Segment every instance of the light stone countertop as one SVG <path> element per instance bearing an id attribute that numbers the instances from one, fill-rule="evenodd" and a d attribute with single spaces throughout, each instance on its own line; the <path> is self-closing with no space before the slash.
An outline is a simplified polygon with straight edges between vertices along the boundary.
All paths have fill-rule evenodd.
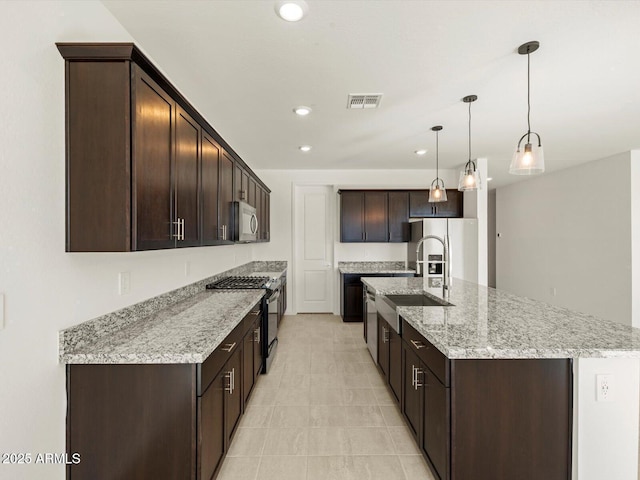
<path id="1" fill-rule="evenodd" d="M 510 358 L 575 358 L 579 357 L 602 358 L 640 358 L 640 329 L 584 314 L 454 278 L 448 301 L 454 305 L 450 307 L 431 306 L 427 307 L 398 307 L 396 312 L 447 357 L 453 359 Z M 427 288 L 424 278 L 395 277 L 391 278 L 363 278 L 362 282 L 381 295 L 424 293 L 442 300 L 442 288 Z"/>
<path id="2" fill-rule="evenodd" d="M 261 298 L 266 293 L 263 289 L 257 290 L 245 290 L 203 291 L 147 317 L 125 326 L 114 333 L 97 337 L 94 341 L 77 335 L 78 346 L 67 346 L 60 356 L 60 362 L 70 364 L 128 364 L 165 363 L 202 363 L 224 340 Z"/>
<path id="3" fill-rule="evenodd" d="M 363 262 L 338 262 L 338 271 L 343 274 L 386 274 L 415 273 L 415 270 L 405 268 L 404 262 L 394 261 L 372 262 L 361 261 Z"/>

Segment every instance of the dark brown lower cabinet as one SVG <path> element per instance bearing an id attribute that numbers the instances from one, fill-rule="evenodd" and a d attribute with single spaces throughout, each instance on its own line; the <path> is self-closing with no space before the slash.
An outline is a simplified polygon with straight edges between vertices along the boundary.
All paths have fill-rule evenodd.
<path id="1" fill-rule="evenodd" d="M 407 273 L 354 273 L 356 274 L 345 273 L 341 274 L 340 302 L 341 314 L 344 322 L 362 322 L 364 319 L 364 287 L 361 281 L 361 277 L 413 277 L 415 273 L 409 272 Z"/>
<path id="2" fill-rule="evenodd" d="M 571 476 L 572 396 L 572 359 L 448 359 L 403 320 L 402 362 L 403 380 L 402 413 L 435 477 L 441 480 L 491 479 L 548 480 L 569 480 Z"/>
<path id="3" fill-rule="evenodd" d="M 224 370 L 217 375 L 212 383 L 198 400 L 198 416 L 200 420 L 200 427 L 198 435 L 198 455 L 199 459 L 197 480 L 210 480 L 220 467 L 225 453 L 225 432 L 224 428 L 225 422 L 224 399 L 228 381 L 226 374 Z"/>
<path id="4" fill-rule="evenodd" d="M 122 479 L 153 480 L 161 479 L 210 480 L 217 475 L 244 410 L 245 390 L 252 387 L 262 364 L 259 342 L 262 312 L 258 303 L 210 356 L 202 364 L 129 364 L 67 365 L 67 452 L 80 454 L 81 462 L 67 466 L 67 480 Z"/>
<path id="5" fill-rule="evenodd" d="M 400 335 L 378 314 L 378 364 L 383 374 L 388 385 L 398 404 L 400 403 L 402 392 L 402 341 Z"/>

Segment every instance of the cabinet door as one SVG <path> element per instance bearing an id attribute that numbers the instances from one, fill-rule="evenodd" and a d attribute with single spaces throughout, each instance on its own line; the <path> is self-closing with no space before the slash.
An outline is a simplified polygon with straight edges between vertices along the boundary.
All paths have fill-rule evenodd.
<path id="1" fill-rule="evenodd" d="M 256 321 L 251 332 L 253 336 L 253 363 L 254 361 L 253 368 L 254 382 L 262 370 L 263 355 L 262 350 L 262 330 L 261 326 L 262 312 L 260 316 Z"/>
<path id="2" fill-rule="evenodd" d="M 415 217 L 420 218 L 431 217 L 435 216 L 434 203 L 428 203 L 429 190 L 417 190 L 409 192 L 409 211 L 410 217 Z"/>
<path id="3" fill-rule="evenodd" d="M 388 220 L 389 242 L 409 242 L 410 238 L 409 217 L 409 193 L 406 191 L 390 191 L 388 194 Z"/>
<path id="4" fill-rule="evenodd" d="M 248 202 L 251 206 L 256 207 L 256 184 L 255 180 L 251 177 L 249 177 L 248 182 L 248 199 L 247 204 Z"/>
<path id="5" fill-rule="evenodd" d="M 233 195 L 234 201 L 244 201 L 245 199 L 244 195 L 246 195 L 243 190 L 242 183 L 242 175 L 243 171 L 237 163 L 234 170 L 234 191 Z"/>
<path id="6" fill-rule="evenodd" d="M 431 461 L 441 479 L 447 478 L 448 463 L 449 455 L 449 394 L 450 390 L 446 388 L 428 368 L 424 368 L 424 399 L 423 422 L 423 435 L 422 448 Z"/>
<path id="7" fill-rule="evenodd" d="M 253 327 L 245 334 L 243 341 L 243 359 L 242 372 L 243 394 L 243 402 L 246 403 L 253 388 L 255 378 L 253 373 L 254 363 L 254 344 Z"/>
<path id="8" fill-rule="evenodd" d="M 226 377 L 225 404 L 225 433 L 228 446 L 239 422 L 242 411 L 243 402 L 242 389 L 242 347 L 239 345 L 226 363 L 223 371 Z"/>
<path id="9" fill-rule="evenodd" d="M 389 328 L 387 322 L 378 315 L 378 364 L 386 379 L 388 379 L 389 367 Z"/>
<path id="10" fill-rule="evenodd" d="M 221 465 L 225 451 L 225 444 L 224 425 L 225 421 L 224 410 L 224 398 L 227 381 L 223 370 L 214 380 L 202 396 L 198 398 L 198 416 L 200 420 L 198 428 L 198 445 L 199 451 L 198 480 L 210 480 Z"/>
<path id="11" fill-rule="evenodd" d="M 202 236 L 204 245 L 211 245 L 216 243 L 221 237 L 221 231 L 218 225 L 218 196 L 219 176 L 220 154 L 221 150 L 219 146 L 207 133 L 203 132 L 202 137 L 201 172 L 202 198 Z"/>
<path id="12" fill-rule="evenodd" d="M 423 400 L 422 402 L 423 387 L 419 385 L 423 382 L 423 365 L 417 356 L 406 343 L 402 342 L 403 362 L 403 388 L 402 407 L 401 409 L 410 430 L 415 439 L 420 443 L 423 409 Z M 416 378 L 418 381 L 416 385 Z"/>
<path id="13" fill-rule="evenodd" d="M 265 220 L 264 224 L 265 232 L 265 239 L 266 241 L 270 241 L 270 193 L 269 193 L 265 191 L 265 204 L 264 208 L 265 214 Z"/>
<path id="14" fill-rule="evenodd" d="M 343 191 L 341 194 L 341 206 L 340 210 L 341 218 L 341 242 L 364 242 L 364 193 L 359 191 Z"/>
<path id="15" fill-rule="evenodd" d="M 388 223 L 387 200 L 387 192 L 381 191 L 365 192 L 364 197 L 364 228 L 365 236 L 364 240 L 367 242 L 388 242 Z"/>
<path id="16" fill-rule="evenodd" d="M 256 217 L 258 224 L 256 234 L 256 241 L 262 241 L 262 231 L 263 211 L 261 190 L 262 190 L 260 186 L 256 186 L 255 192 L 256 194 L 255 203 L 256 213 Z"/>
<path id="17" fill-rule="evenodd" d="M 233 184 L 234 162 L 223 150 L 220 161 L 219 180 L 219 196 L 218 211 L 219 225 L 222 235 L 221 237 L 222 243 L 232 243 L 233 239 Z"/>
<path id="18" fill-rule="evenodd" d="M 133 238 L 135 245 L 133 249 L 142 250 L 169 248 L 174 246 L 176 229 L 172 222 L 174 217 L 173 206 L 173 185 L 172 176 L 174 157 L 174 135 L 175 103 L 163 90 L 137 67 L 133 67 L 136 75 L 132 97 L 134 102 L 132 127 L 133 131 L 132 153 L 134 174 L 132 183 L 133 187 L 133 219 L 134 229 Z"/>
<path id="19" fill-rule="evenodd" d="M 200 243 L 199 201 L 198 193 L 201 144 L 201 128 L 181 107 L 176 107 L 175 152 L 175 221 L 179 222 L 178 226 L 181 230 L 182 235 L 177 238 L 176 246 L 180 247 L 195 246 Z"/>
<path id="20" fill-rule="evenodd" d="M 463 193 L 455 189 L 447 189 L 447 202 L 435 203 L 435 216 L 442 218 L 459 218 L 463 217 Z"/>
<path id="21" fill-rule="evenodd" d="M 344 313 L 343 320 L 346 322 L 359 321 L 363 321 L 363 307 L 362 303 L 363 287 L 361 283 L 357 284 L 345 284 L 344 289 Z"/>
<path id="22" fill-rule="evenodd" d="M 402 367 L 402 338 L 391 328 L 389 328 L 389 343 L 389 362 L 388 381 L 392 391 L 399 405 L 401 400 L 402 376 L 403 374 Z"/>

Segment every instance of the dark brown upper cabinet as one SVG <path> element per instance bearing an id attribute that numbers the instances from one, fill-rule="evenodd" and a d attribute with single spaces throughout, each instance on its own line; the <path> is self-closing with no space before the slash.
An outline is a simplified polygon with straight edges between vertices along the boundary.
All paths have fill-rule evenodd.
<path id="1" fill-rule="evenodd" d="M 341 195 L 341 242 L 409 242 L 408 213 L 408 192 L 384 191 L 380 190 L 374 191 L 342 190 Z"/>
<path id="2" fill-rule="evenodd" d="M 65 61 L 66 95 L 66 250 L 71 252 L 130 251 L 232 243 L 233 202 L 242 191 L 249 195 L 249 177 L 253 182 L 253 205 L 258 187 L 271 192 L 213 128 L 148 59 L 131 43 L 57 43 L 58 48 Z M 241 173 L 234 178 L 236 169 Z"/>
<path id="3" fill-rule="evenodd" d="M 463 217 L 463 193 L 455 189 L 446 189 L 447 197 L 447 202 L 432 203 L 428 202 L 429 190 L 417 190 L 409 192 L 409 214 L 411 218 L 428 218 L 432 217 L 439 218 L 459 218 Z"/>

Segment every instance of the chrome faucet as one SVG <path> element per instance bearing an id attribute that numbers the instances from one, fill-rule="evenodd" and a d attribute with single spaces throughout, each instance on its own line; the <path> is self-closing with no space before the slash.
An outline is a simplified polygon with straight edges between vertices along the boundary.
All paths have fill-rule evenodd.
<path id="1" fill-rule="evenodd" d="M 448 300 L 450 287 L 450 264 L 448 238 L 443 238 L 433 235 L 426 235 L 418 241 L 416 252 L 416 275 L 420 277 L 420 265 L 422 264 L 424 269 L 425 260 L 420 260 L 420 249 L 424 242 L 429 239 L 433 239 L 439 241 L 443 246 L 444 268 L 443 297 Z"/>

